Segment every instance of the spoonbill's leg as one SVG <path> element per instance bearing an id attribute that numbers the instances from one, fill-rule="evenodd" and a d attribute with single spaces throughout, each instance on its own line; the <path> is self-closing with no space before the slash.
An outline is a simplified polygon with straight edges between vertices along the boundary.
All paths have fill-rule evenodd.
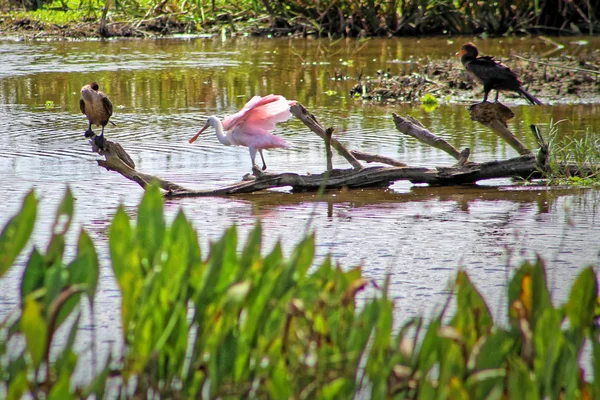
<path id="1" fill-rule="evenodd" d="M 266 167 L 266 162 L 265 162 L 263 154 L 262 149 L 260 149 L 258 150 L 262 160 L 263 164 L 262 171 L 266 170 L 267 166 Z"/>

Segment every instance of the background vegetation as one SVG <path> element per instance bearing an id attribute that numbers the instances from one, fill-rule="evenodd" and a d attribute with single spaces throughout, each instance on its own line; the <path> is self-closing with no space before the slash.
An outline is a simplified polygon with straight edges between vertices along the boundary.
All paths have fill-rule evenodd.
<path id="1" fill-rule="evenodd" d="M 553 305 L 542 260 L 516 267 L 507 286 L 507 314 L 495 322 L 485 302 L 464 271 L 458 273 L 445 307 L 429 321 L 419 317 L 401 324 L 393 321 L 393 303 L 386 293 L 386 284 L 360 305 L 355 295 L 368 285 L 359 268 L 341 268 L 328 260 L 314 266 L 314 235 L 307 235 L 286 258 L 278 245 L 263 257 L 259 223 L 239 251 L 235 226 L 227 230 L 221 239 L 211 244 L 209 256 L 203 258 L 194 229 L 181 211 L 169 226 L 164 222 L 162 197 L 157 187 L 150 187 L 139 206 L 136 224 L 132 222 L 122 207 L 117 210 L 108 233 L 112 270 L 121 292 L 122 355 L 90 368 L 93 378 L 87 383 L 77 379 L 75 370 L 82 351 L 75 348 L 82 306 L 93 309 L 99 271 L 96 248 L 85 231 L 80 232 L 76 253 L 71 261 L 64 259 L 65 241 L 73 213 L 73 196 L 68 189 L 59 207 L 46 250 L 32 249 L 22 275 L 20 307 L 0 325 L 0 398 L 17 399 L 22 397 L 56 399 L 95 398 L 292 398 L 347 399 L 360 392 L 372 398 L 414 399 L 418 398 L 487 399 L 583 399 L 600 397 L 600 349 L 598 317 L 598 281 L 593 268 L 582 268 L 565 305 Z M 24 200 L 21 211 L 9 221 L 0 236 L 0 276 L 8 271 L 27 243 L 37 215 L 37 201 L 32 191 Z M 583 354 L 583 365 L 593 367 L 589 374 L 579 364 Z"/>
<path id="2" fill-rule="evenodd" d="M 306 34 L 360 36 L 391 35 L 484 33 L 489 34 L 522 33 L 596 33 L 600 31 L 600 7 L 595 1 L 587 0 L 562 1 L 558 0 L 522 0 L 518 1 L 476 2 L 464 0 L 328 0 L 324 1 L 302 0 L 240 0 L 234 1 L 212 0 L 0 0 L 0 8 L 11 11 L 13 15 L 60 23 L 68 21 L 103 20 L 107 14 L 110 21 L 127 21 L 139 27 L 142 22 L 161 20 L 163 28 L 193 32 L 208 30 L 215 27 L 247 32 L 277 34 L 301 33 Z M 169 18 L 170 24 L 166 24 L 164 17 Z M 27 13 L 14 14 L 20 10 Z"/>

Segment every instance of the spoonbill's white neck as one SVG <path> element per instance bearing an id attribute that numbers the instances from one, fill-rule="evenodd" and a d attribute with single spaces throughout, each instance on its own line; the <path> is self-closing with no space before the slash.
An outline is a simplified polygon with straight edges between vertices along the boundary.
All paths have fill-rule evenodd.
<path id="1" fill-rule="evenodd" d="M 211 126 L 215 129 L 217 138 L 223 145 L 230 146 L 231 144 L 224 132 L 224 129 L 221 121 L 218 117 L 214 116 L 210 116 L 206 121 L 205 126 L 202 130 L 203 131 L 210 126 Z"/>

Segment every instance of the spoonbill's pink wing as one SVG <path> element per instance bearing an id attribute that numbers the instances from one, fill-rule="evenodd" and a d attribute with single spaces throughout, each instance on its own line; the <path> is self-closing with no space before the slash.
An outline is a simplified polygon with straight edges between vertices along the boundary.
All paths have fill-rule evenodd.
<path id="1" fill-rule="evenodd" d="M 252 131 L 259 129 L 263 129 L 267 131 L 272 131 L 275 127 L 275 123 L 284 122 L 290 119 L 291 115 L 290 108 L 296 102 L 291 102 L 280 96 L 275 96 L 271 95 L 266 97 L 269 100 L 255 107 L 247 113 L 247 117 L 241 125 L 243 130 Z"/>
<path id="2" fill-rule="evenodd" d="M 236 128 L 247 132 L 263 130 L 270 131 L 274 129 L 276 123 L 287 121 L 291 116 L 289 109 L 291 105 L 295 104 L 295 101 L 288 101 L 283 96 L 271 94 L 263 97 L 255 96 L 245 104 L 242 110 L 230 116 L 225 117 L 223 121 L 223 126 L 226 131 Z"/>
<path id="3" fill-rule="evenodd" d="M 255 96 L 247 102 L 241 110 L 234 114 L 226 116 L 222 121 L 223 127 L 225 131 L 231 130 L 241 123 L 247 117 L 247 113 L 255 107 L 264 99 L 260 96 Z"/>

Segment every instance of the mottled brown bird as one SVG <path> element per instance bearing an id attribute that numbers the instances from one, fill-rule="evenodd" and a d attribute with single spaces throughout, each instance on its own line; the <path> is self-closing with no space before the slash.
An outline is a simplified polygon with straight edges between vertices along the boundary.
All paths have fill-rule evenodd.
<path id="1" fill-rule="evenodd" d="M 106 95 L 106 94 L 99 90 L 99 84 L 93 81 L 91 84 L 83 86 L 81 89 L 80 108 L 83 114 L 85 114 L 89 122 L 89 126 L 84 135 L 86 137 L 90 137 L 94 136 L 94 132 L 92 130 L 92 125 L 101 126 L 102 130 L 101 135 L 94 139 L 99 148 L 104 148 L 104 128 L 108 123 L 113 111 L 113 105 Z"/>
<path id="2" fill-rule="evenodd" d="M 461 61 L 467 71 L 471 73 L 484 87 L 484 97 L 483 102 L 486 102 L 488 95 L 491 90 L 496 90 L 496 97 L 495 101 L 498 102 L 499 91 L 503 90 L 516 92 L 524 97 L 531 105 L 541 105 L 542 103 L 522 88 L 522 84 L 515 73 L 509 68 L 503 65 L 490 56 L 482 56 L 478 57 L 479 52 L 476 46 L 472 43 L 465 43 L 458 54 L 461 58 Z"/>

